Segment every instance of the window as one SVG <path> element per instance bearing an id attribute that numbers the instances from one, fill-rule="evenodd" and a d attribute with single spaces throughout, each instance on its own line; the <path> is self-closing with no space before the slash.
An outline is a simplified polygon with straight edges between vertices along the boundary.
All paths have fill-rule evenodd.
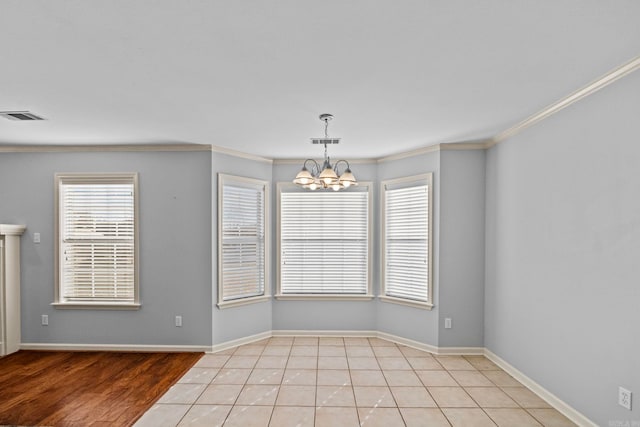
<path id="1" fill-rule="evenodd" d="M 137 173 L 123 174 L 55 174 L 56 243 L 56 306 L 84 308 L 91 307 L 135 308 L 139 307 L 137 255 L 138 239 L 137 214 Z"/>
<path id="2" fill-rule="evenodd" d="M 382 207 L 382 276 L 383 284 L 380 299 L 391 302 L 398 302 L 426 308 L 432 308 L 431 250 L 432 173 L 423 175 L 386 181 L 381 183 Z"/>
<path id="3" fill-rule="evenodd" d="M 370 233 L 369 213 L 370 209 L 370 191 L 368 185 L 362 185 L 356 188 L 338 192 L 318 191 L 312 192 L 295 189 L 288 185 L 279 185 L 279 291 L 278 298 L 333 297 L 358 299 L 371 297 L 369 277 Z"/>
<path id="4" fill-rule="evenodd" d="M 268 299 L 266 290 L 267 264 L 266 251 L 267 247 L 266 218 L 268 210 L 268 182 L 222 174 L 218 174 L 218 232 L 219 236 L 218 261 L 218 306 L 222 308 Z"/>

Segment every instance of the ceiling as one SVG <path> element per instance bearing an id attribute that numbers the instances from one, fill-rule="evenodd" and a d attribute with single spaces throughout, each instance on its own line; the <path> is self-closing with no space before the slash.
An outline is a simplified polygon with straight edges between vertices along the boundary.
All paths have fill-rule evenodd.
<path id="1" fill-rule="evenodd" d="M 48 119 L 41 122 L 23 122 L 0 119 L 0 144 L 208 144 L 271 158 L 321 157 L 321 148 L 310 144 L 309 138 L 323 136 L 323 123 L 318 120 L 319 113 L 332 113 L 336 117 L 329 126 L 329 135 L 342 138 L 341 144 L 329 148 L 333 157 L 375 158 L 440 143 L 484 140 L 504 130 L 640 54 L 640 2 L 636 0 L 386 0 L 259 0 L 216 1 L 134 0 L 3 0 L 0 6 L 0 110 L 29 110 Z"/>

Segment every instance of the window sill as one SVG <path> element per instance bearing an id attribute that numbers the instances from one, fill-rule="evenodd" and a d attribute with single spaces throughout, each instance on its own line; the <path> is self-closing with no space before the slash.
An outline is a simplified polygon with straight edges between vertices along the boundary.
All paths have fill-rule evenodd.
<path id="1" fill-rule="evenodd" d="M 396 304 L 408 306 L 428 310 L 432 310 L 433 304 L 425 302 L 422 302 L 405 299 L 393 297 L 386 296 L 378 296 L 378 299 L 383 302 Z"/>
<path id="2" fill-rule="evenodd" d="M 263 302 L 268 300 L 272 297 L 268 295 L 261 295 L 263 296 L 252 297 L 220 302 L 217 303 L 217 307 L 220 309 L 224 309 L 229 308 L 246 305 Z"/>
<path id="3" fill-rule="evenodd" d="M 279 294 L 274 296 L 278 300 L 313 300 L 317 301 L 321 300 L 328 301 L 363 301 L 372 300 L 374 297 L 374 295 L 353 295 L 331 294 L 283 294 Z"/>
<path id="4" fill-rule="evenodd" d="M 97 302 L 55 302 L 50 304 L 57 309 L 84 309 L 107 310 L 137 310 L 141 308 L 141 303 L 125 303 L 127 304 L 119 303 Z"/>

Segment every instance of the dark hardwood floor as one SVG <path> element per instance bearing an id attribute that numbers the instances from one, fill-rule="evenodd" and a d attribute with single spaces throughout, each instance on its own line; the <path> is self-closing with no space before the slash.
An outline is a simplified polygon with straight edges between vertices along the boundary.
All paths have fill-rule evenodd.
<path id="1" fill-rule="evenodd" d="M 161 396 L 193 366 L 204 353 L 129 353 L 107 352 L 58 352 L 20 351 L 0 359 L 0 425 L 41 426 L 130 426 Z"/>

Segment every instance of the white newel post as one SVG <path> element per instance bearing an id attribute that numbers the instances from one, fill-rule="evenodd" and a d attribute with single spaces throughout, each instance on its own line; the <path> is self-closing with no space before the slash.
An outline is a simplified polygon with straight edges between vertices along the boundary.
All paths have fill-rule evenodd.
<path id="1" fill-rule="evenodd" d="M 4 356 L 19 350 L 21 342 L 20 301 L 20 237 L 27 227 L 23 225 L 0 224 L 0 356 Z"/>

